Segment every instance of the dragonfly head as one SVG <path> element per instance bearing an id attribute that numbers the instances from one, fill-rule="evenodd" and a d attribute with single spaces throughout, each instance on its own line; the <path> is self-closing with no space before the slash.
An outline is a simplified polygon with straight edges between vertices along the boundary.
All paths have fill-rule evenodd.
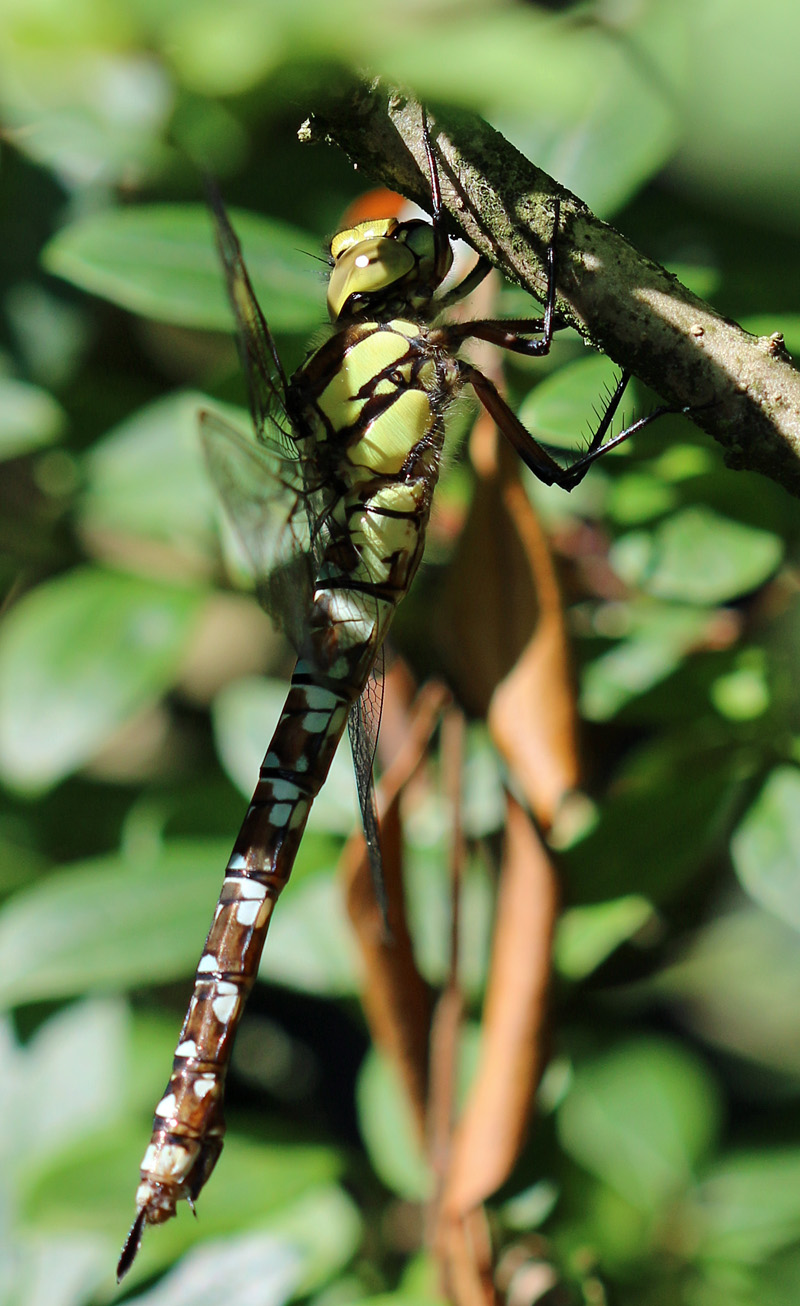
<path id="1" fill-rule="evenodd" d="M 398 309 L 424 309 L 430 302 L 433 294 L 452 262 L 452 255 L 442 275 L 437 278 L 434 230 L 423 220 L 400 222 L 394 217 L 361 223 L 338 234 L 331 243 L 331 255 L 334 261 L 328 289 L 327 301 L 331 320 L 335 322 L 344 315 L 355 316 L 378 306 L 397 305 Z"/>

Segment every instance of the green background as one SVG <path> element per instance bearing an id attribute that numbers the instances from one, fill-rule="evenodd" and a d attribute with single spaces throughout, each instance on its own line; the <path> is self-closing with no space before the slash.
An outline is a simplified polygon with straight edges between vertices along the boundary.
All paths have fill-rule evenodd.
<path id="1" fill-rule="evenodd" d="M 246 592 L 223 579 L 217 512 L 195 441 L 200 397 L 244 401 L 199 173 L 210 168 L 231 205 L 262 303 L 290 369 L 323 319 L 324 269 L 313 258 L 365 183 L 333 149 L 300 147 L 295 133 L 321 91 L 346 69 L 378 71 L 431 98 L 476 108 L 534 160 L 725 313 L 800 352 L 799 10 L 793 0 L 664 0 L 571 4 L 227 0 L 0 0 L 0 572 L 5 600 L 0 628 L 0 996 L 0 1306 L 78 1306 L 111 1298 L 115 1257 L 131 1217 L 138 1168 L 230 844 L 280 705 L 288 656 Z M 800 738 L 797 661 L 800 614 L 796 503 L 768 480 L 725 470 L 719 450 L 687 422 L 667 421 L 597 467 L 572 497 L 526 482 L 559 550 L 568 539 L 604 562 L 602 585 L 578 564 L 569 592 L 588 775 L 581 827 L 562 837 L 567 906 L 557 940 L 553 1058 L 542 1087 L 538 1123 L 513 1179 L 493 1204 L 497 1240 L 555 1268 L 563 1303 L 794 1306 L 800 1295 Z M 427 1306 L 437 1298 L 408 1213 L 425 1189 L 387 1069 L 367 1050 L 354 953 L 333 873 L 355 807 L 345 748 L 320 800 L 267 948 L 262 976 L 238 1050 L 227 1147 L 193 1224 L 186 1215 L 150 1235 L 126 1289 L 140 1301 L 341 1305 L 367 1301 Z M 542 365 L 512 368 L 508 383 L 525 422 L 549 445 L 580 444 L 611 368 L 567 338 Z M 446 811 L 432 791 L 426 821 L 409 832 L 410 899 L 424 974 L 437 983 L 446 971 Z M 480 723 L 470 725 L 466 804 L 476 841 L 500 827 L 499 769 Z M 486 870 L 478 856 L 466 887 L 474 934 L 467 984 L 477 1017 L 492 910 Z M 417 637 L 448 562 L 438 550 L 397 633 L 421 678 L 439 664 Z M 466 466 L 454 463 L 440 499 L 460 512 L 471 489 Z M 187 1251 L 178 1269 L 156 1288 L 146 1282 Z M 503 310 L 526 312 L 510 292 Z"/>

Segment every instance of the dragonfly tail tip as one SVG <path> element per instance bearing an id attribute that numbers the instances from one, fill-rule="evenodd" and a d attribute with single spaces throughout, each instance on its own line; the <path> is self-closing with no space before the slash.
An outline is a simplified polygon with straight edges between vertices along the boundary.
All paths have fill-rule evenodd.
<path id="1" fill-rule="evenodd" d="M 141 1245 L 143 1231 L 146 1218 L 146 1208 L 142 1207 L 138 1211 L 124 1244 L 118 1261 L 116 1275 L 118 1285 L 131 1268 Z"/>

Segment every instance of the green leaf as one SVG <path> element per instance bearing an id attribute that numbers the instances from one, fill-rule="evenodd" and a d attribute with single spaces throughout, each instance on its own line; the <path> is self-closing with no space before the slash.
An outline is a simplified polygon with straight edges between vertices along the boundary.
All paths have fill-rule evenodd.
<path id="1" fill-rule="evenodd" d="M 44 389 L 10 378 L 0 377 L 0 460 L 14 458 L 52 443 L 57 439 L 63 428 L 65 416 L 59 404 Z"/>
<path id="2" fill-rule="evenodd" d="M 360 1220 L 352 1201 L 336 1185 L 313 1186 L 293 1200 L 283 1204 L 278 1212 L 250 1233 L 205 1242 L 189 1250 L 180 1262 L 155 1288 L 135 1298 L 138 1305 L 160 1306 L 215 1306 L 224 1301 L 226 1306 L 275 1306 L 320 1287 L 338 1270 L 344 1267 L 355 1251 L 360 1233 Z M 298 1148 L 298 1159 L 302 1161 L 302 1151 Z"/>
<path id="3" fill-rule="evenodd" d="M 707 614 L 694 608 L 656 603 L 646 600 L 630 602 L 623 613 L 628 628 L 624 637 L 611 649 L 588 664 L 582 672 L 580 705 L 582 714 L 591 720 L 609 720 L 629 702 L 652 688 L 675 670 L 698 641 L 707 628 Z"/>
<path id="4" fill-rule="evenodd" d="M 422 1151 L 406 1093 L 394 1064 L 374 1047 L 362 1063 L 357 1086 L 357 1100 L 359 1127 L 375 1171 L 387 1186 L 408 1201 L 424 1201 L 430 1196 L 434 1176 Z M 455 1092 L 457 1109 L 463 1105 L 478 1065 L 481 1038 L 480 1029 L 475 1023 L 466 1022 L 461 1026 L 457 1058 Z"/>
<path id="5" fill-rule="evenodd" d="M 800 941 L 797 931 L 754 905 L 716 918 L 694 933 L 681 956 L 646 985 L 646 993 L 675 1005 L 683 1022 L 704 1039 L 747 1060 L 796 1079 L 800 1078 L 800 1051 L 797 1038 L 797 1013 L 800 1008 Z"/>
<path id="6" fill-rule="evenodd" d="M 167 542 L 186 551 L 190 545 L 204 557 L 217 556 L 216 499 L 201 454 L 198 425 L 201 409 L 220 406 L 199 392 L 175 392 L 140 409 L 95 444 L 84 460 L 86 488 L 78 505 L 83 529 L 122 532 Z"/>
<path id="7" fill-rule="evenodd" d="M 461 782 L 464 830 L 469 840 L 477 841 L 503 829 L 505 821 L 506 803 L 506 793 L 497 753 L 492 745 L 485 726 L 472 723 L 468 730 Z M 439 813 L 441 819 L 446 825 L 447 818 L 443 813 Z"/>
<path id="8" fill-rule="evenodd" d="M 425 1201 L 431 1196 L 433 1176 L 422 1153 L 406 1096 L 393 1065 L 373 1048 L 368 1054 L 360 1070 L 357 1089 L 357 1104 L 360 1130 L 375 1171 L 389 1188 L 409 1201 Z"/>
<path id="9" fill-rule="evenodd" d="M 215 248 L 210 215 L 205 205 L 140 206 L 92 215 L 62 230 L 43 251 L 45 268 L 82 288 L 143 316 L 186 327 L 231 331 L 233 327 L 219 256 Z M 237 211 L 230 215 L 242 243 L 252 281 L 273 330 L 307 332 L 323 318 L 324 298 L 311 254 L 316 252 L 318 240 L 287 224 Z"/>
<path id="10" fill-rule="evenodd" d="M 763 716 L 769 708 L 772 700 L 772 690 L 770 685 L 768 660 L 764 649 L 757 647 L 745 647 L 738 653 L 729 672 L 716 678 L 710 687 L 709 694 L 711 701 L 718 712 L 732 721 L 751 721 Z"/>
<path id="11" fill-rule="evenodd" d="M 3 1161 L 0 1183 L 18 1186 L 23 1177 L 47 1160 L 49 1154 L 88 1133 L 112 1124 L 118 1116 L 122 1098 L 128 1024 L 127 1012 L 121 1002 L 92 999 L 67 1007 L 41 1025 L 28 1043 L 20 1047 L 4 1022 L 2 1038 L 3 1055 L 0 1067 L 0 1155 Z M 92 1066 L 92 1077 L 86 1077 L 87 1064 Z"/>
<path id="12" fill-rule="evenodd" d="M 294 1202 L 307 1200 L 316 1191 L 329 1188 L 341 1170 L 341 1162 L 332 1148 L 290 1141 L 286 1127 L 275 1121 L 268 1128 L 262 1121 L 259 1136 L 229 1133 L 212 1183 L 203 1192 L 200 1206 L 203 1236 L 210 1237 L 239 1233 L 243 1228 L 270 1229 L 272 1221 L 290 1224 Z M 93 1230 L 108 1241 L 110 1263 L 130 1216 L 139 1163 L 150 1129 L 143 1118 L 87 1137 L 55 1158 L 50 1165 L 38 1170 L 25 1198 L 25 1216 L 32 1226 L 62 1230 Z M 185 1211 L 156 1234 L 145 1239 L 131 1276 L 131 1282 L 147 1278 L 197 1241 L 196 1227 Z M 310 1278 L 315 1274 L 312 1255 L 308 1268 Z"/>
<path id="13" fill-rule="evenodd" d="M 9 785 L 31 793 L 43 791 L 86 762 L 118 727 L 155 700 L 172 684 L 204 601 L 203 593 L 114 572 L 86 568 L 74 570 L 26 595 L 8 614 L 0 631 L 0 774 Z"/>
<path id="14" fill-rule="evenodd" d="M 87 305 L 65 301 L 60 285 L 56 291 L 51 285 L 45 286 L 37 282 L 22 281 L 10 287 L 5 297 L 5 312 L 20 352 L 25 360 L 26 372 L 52 388 L 60 388 L 72 380 L 86 355 L 90 340 L 90 313 Z"/>
<path id="15" fill-rule="evenodd" d="M 541 167 L 584 198 L 593 210 L 605 216 L 624 205 L 666 162 L 679 138 L 679 127 L 671 84 L 686 75 L 686 32 L 682 16 L 670 6 L 654 6 L 622 19 L 625 34 L 589 24 L 582 41 L 573 39 L 567 45 L 568 63 L 561 76 L 579 73 L 574 66 L 575 54 L 581 45 L 594 46 L 595 64 L 583 81 L 584 100 L 580 113 L 565 121 L 559 96 L 543 103 L 541 112 L 509 125 L 512 140 Z M 648 55 L 642 58 L 641 47 L 649 45 Z M 663 69 L 661 75 L 653 75 L 655 66 Z"/>
<path id="16" fill-rule="evenodd" d="M 94 1232 L 73 1230 L 65 1237 L 56 1230 L 25 1225 L 27 1195 L 32 1182 L 66 1146 L 81 1146 L 88 1134 L 117 1123 L 125 1096 L 127 1014 L 121 1003 L 90 1000 L 68 1008 L 43 1022 L 23 1045 L 7 1019 L 0 1022 L 0 1197 L 5 1228 L 4 1240 L 15 1247 L 14 1254 L 4 1266 L 1 1296 L 4 1303 L 40 1300 L 54 1306 L 81 1306 L 94 1298 L 109 1275 L 109 1256 Z"/>
<path id="17" fill-rule="evenodd" d="M 573 1158 L 637 1208 L 656 1214 L 675 1194 L 687 1187 L 697 1166 L 713 1144 L 718 1130 L 720 1112 L 715 1084 L 700 1062 L 677 1043 L 648 1038 L 623 1043 L 608 1053 L 577 1068 L 571 1090 L 557 1113 L 560 1141 Z"/>
<path id="18" fill-rule="evenodd" d="M 587 432 L 597 425 L 596 409 L 601 409 L 605 396 L 613 390 L 619 378 L 619 370 L 607 356 L 592 353 L 560 368 L 536 386 L 525 399 L 519 410 L 520 420 L 542 443 L 579 453 L 584 450 L 588 442 Z"/>
<path id="19" fill-rule="evenodd" d="M 792 129 L 800 104 L 800 95 L 788 51 L 795 49 L 800 38 L 800 15 L 793 4 L 784 3 L 766 6 L 754 23 L 749 0 L 726 0 L 725 5 L 693 6 L 689 28 L 693 36 L 692 78 L 686 82 L 682 99 L 683 125 L 680 150 L 671 168 L 683 194 L 704 202 L 724 219 L 727 229 L 733 228 L 738 214 L 744 214 L 748 222 L 763 223 L 765 211 L 772 212 L 774 229 L 794 233 L 800 210 L 796 183 L 797 167 Z M 733 88 L 745 77 L 748 85 L 746 112 Z M 776 281 L 771 292 L 776 303 L 785 302 Z M 781 103 L 785 112 L 775 120 L 774 104 Z M 785 273 L 785 253 L 778 253 Z"/>
<path id="20" fill-rule="evenodd" d="M 351 996 L 359 992 L 359 974 L 351 930 L 347 917 L 340 887 L 330 873 L 305 876 L 282 900 L 270 932 L 269 942 L 262 958 L 259 975 L 300 991 L 332 996 Z M 303 846 L 307 847 L 314 842 L 306 833 Z M 328 869 L 333 870 L 337 857 L 332 855 Z"/>
<path id="21" fill-rule="evenodd" d="M 637 533 L 622 537 L 611 550 L 610 561 L 627 585 L 642 587 L 653 596 L 698 604 L 716 604 L 730 601 L 758 587 L 777 569 L 783 554 L 783 542 L 777 535 L 730 520 L 705 507 L 697 506 L 676 513 L 649 535 Z"/>
<path id="22" fill-rule="evenodd" d="M 407 1291 L 401 1289 L 396 1292 L 383 1293 L 378 1295 L 365 1298 L 360 1298 L 352 1303 L 352 1306 L 445 1306 L 445 1299 L 440 1297 L 422 1296 L 415 1294 L 410 1295 Z"/>
<path id="23" fill-rule="evenodd" d="M 357 1210 L 341 1188 L 332 1186 L 314 1187 L 286 1205 L 285 1212 L 250 1233 L 228 1238 L 209 1239 L 188 1251 L 180 1263 L 156 1287 L 136 1298 L 137 1306 L 216 1306 L 222 1301 L 228 1306 L 278 1306 L 321 1286 L 350 1260 L 359 1239 L 360 1222 Z"/>
<path id="24" fill-rule="evenodd" d="M 800 1149 L 788 1147 L 780 1150 L 769 1149 L 736 1153 L 722 1158 L 711 1165 L 688 1203 L 685 1217 L 700 1258 L 759 1264 L 776 1252 L 800 1240 Z"/>
<path id="25" fill-rule="evenodd" d="M 695 444 L 684 443 L 679 440 L 672 440 L 659 456 L 652 462 L 651 467 L 660 480 L 676 485 L 703 476 L 711 476 L 715 467 L 714 455 L 709 448 Z"/>
<path id="26" fill-rule="evenodd" d="M 110 16 L 96 0 L 82 0 L 64 20 L 57 6 L 38 3 L 26 12 L 5 5 L 0 58 L 4 123 L 17 131 L 18 148 L 60 177 L 63 188 L 132 188 L 148 168 L 164 167 L 169 156 L 161 137 L 173 107 L 174 91 L 168 73 L 155 59 L 149 40 L 147 54 L 136 40 L 137 34 L 127 9 Z M 26 131 L 35 114 L 36 131 Z"/>
<path id="27" fill-rule="evenodd" d="M 6 1005 L 62 997 L 90 989 L 113 990 L 153 984 L 193 974 L 216 901 L 230 850 L 230 842 L 175 840 L 145 858 L 103 857 L 65 868 L 11 897 L 0 911 L 0 1004 Z M 262 974 L 310 992 L 352 993 L 357 986 L 351 940 L 339 891 L 329 874 L 304 875 L 300 864 L 300 882 L 285 898 L 272 925 Z M 339 847 L 312 835 L 304 839 L 298 861 L 310 860 L 333 868 Z"/>
<path id="28" fill-rule="evenodd" d="M 645 179 L 662 166 L 676 134 L 676 110 L 672 87 L 686 75 L 686 26 L 672 6 L 647 7 L 615 15 L 613 30 L 600 23 L 572 23 L 532 6 L 479 6 L 471 13 L 469 22 L 459 21 L 452 5 L 436 7 L 408 29 L 355 21 L 346 29 L 339 10 L 340 26 L 357 43 L 342 51 L 345 57 L 386 70 L 393 78 L 416 87 L 423 96 L 471 105 L 488 115 L 529 157 L 604 213 L 632 195 Z M 341 41 L 341 32 L 329 35 L 326 51 L 330 58 L 331 40 Z M 538 111 L 530 113 L 533 95 Z"/>
<path id="29" fill-rule="evenodd" d="M 559 920 L 554 953 L 556 965 L 562 975 L 575 980 L 585 977 L 600 965 L 618 946 L 629 939 L 654 917 L 652 905 L 640 895 L 630 895 L 609 902 L 571 908 Z"/>
<path id="30" fill-rule="evenodd" d="M 99 858 L 63 869 L 9 898 L 0 913 L 0 1002 L 7 1006 L 29 1001 L 58 998 L 89 990 L 110 990 L 161 982 L 193 972 L 218 893 L 229 851 L 227 843 L 187 842 L 170 845 L 155 857 L 131 864 L 118 857 Z"/>
<path id="31" fill-rule="evenodd" d="M 136 1306 L 215 1306 L 223 1300 L 227 1306 L 248 1306 L 256 1298 L 260 1306 L 283 1306 L 295 1297 L 302 1275 L 302 1257 L 298 1249 L 269 1232 L 255 1232 L 217 1240 L 208 1240 L 189 1250 L 176 1266 L 170 1270 L 158 1284 L 135 1297 Z"/>
<path id="32" fill-rule="evenodd" d="M 612 518 L 622 526 L 630 527 L 663 515 L 675 505 L 676 489 L 651 472 L 632 472 L 619 476 L 613 483 L 609 497 L 608 510 Z"/>
<path id="33" fill-rule="evenodd" d="M 741 884 L 757 902 L 782 920 L 800 930 L 800 771 L 792 767 L 780 767 L 772 771 L 757 798 L 743 818 L 732 840 L 731 848 L 734 866 Z"/>
<path id="34" fill-rule="evenodd" d="M 795 1306 L 800 1298 L 800 1249 L 795 1245 L 772 1257 L 766 1264 L 758 1266 L 753 1272 L 755 1283 L 752 1300 L 754 1306 Z M 727 1301 L 720 1306 L 729 1306 Z"/>
<path id="35" fill-rule="evenodd" d="M 4 898 L 12 891 L 32 881 L 48 867 L 48 860 L 35 850 L 20 829 L 15 829 L 13 823 L 0 820 L 0 897 Z"/>
<path id="36" fill-rule="evenodd" d="M 16 1243 L 14 1256 L 10 1258 L 3 1284 L 5 1303 L 46 1301 L 47 1306 L 84 1306 L 88 1302 L 102 1301 L 109 1291 L 109 1252 L 92 1233 L 82 1234 L 74 1231 L 68 1236 L 59 1235 L 52 1230 L 27 1229 Z"/>
<path id="37" fill-rule="evenodd" d="M 338 1186 L 313 1187 L 270 1221 L 270 1228 L 293 1246 L 303 1250 L 302 1292 L 305 1294 L 316 1289 L 336 1271 L 344 1268 L 357 1250 L 362 1230 L 361 1216 L 352 1199 Z"/>
<path id="38" fill-rule="evenodd" d="M 450 965 L 449 936 L 452 903 L 450 883 L 446 873 L 446 846 L 442 823 L 447 818 L 437 803 L 430 801 L 425 812 L 419 813 L 417 829 L 409 828 L 411 839 L 404 855 L 404 888 L 417 965 L 428 982 L 436 986 L 446 983 Z M 460 982 L 465 993 L 478 1002 L 484 989 L 489 960 L 495 901 L 483 863 L 477 857 L 468 859 L 463 871 L 460 904 Z"/>
<path id="39" fill-rule="evenodd" d="M 597 902 L 637 892 L 657 903 L 676 897 L 692 873 L 722 841 L 748 778 L 749 760 L 732 749 L 709 750 L 695 746 L 685 737 L 680 740 L 657 739 L 631 756 L 617 774 L 593 828 L 564 852 L 572 895 L 582 902 Z"/>
<path id="40" fill-rule="evenodd" d="M 159 1006 L 141 1003 L 126 1011 L 129 1036 L 126 1054 L 120 1065 L 120 1072 L 124 1080 L 124 1101 L 127 1109 L 136 1113 L 144 1120 L 152 1110 L 154 1090 L 158 1090 L 171 1062 L 178 1027 L 174 1008 L 168 1005 Z"/>

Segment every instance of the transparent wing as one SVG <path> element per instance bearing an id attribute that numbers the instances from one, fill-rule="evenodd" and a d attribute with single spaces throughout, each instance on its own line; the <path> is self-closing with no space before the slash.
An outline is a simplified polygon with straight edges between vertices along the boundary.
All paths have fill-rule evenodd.
<path id="1" fill-rule="evenodd" d="M 387 906 L 374 782 L 374 764 L 384 696 L 384 651 L 381 645 L 371 675 L 360 697 L 350 710 L 348 721 L 348 730 L 354 765 L 357 790 L 371 875 L 375 892 L 384 920 L 387 925 Z"/>
<path id="2" fill-rule="evenodd" d="M 238 240 L 215 185 L 209 180 L 207 186 L 216 238 L 236 327 L 238 348 L 246 376 L 249 401 L 256 439 L 249 440 L 215 414 L 205 413 L 201 419 L 201 433 L 207 465 L 236 534 L 251 565 L 262 604 L 299 650 L 313 588 L 313 571 L 325 547 L 329 495 L 324 489 L 310 490 L 311 469 L 300 464 L 292 420 L 287 407 L 287 381 L 275 343 L 255 295 Z"/>
<path id="3" fill-rule="evenodd" d="M 298 462 L 291 418 L 287 409 L 287 381 L 275 344 L 252 287 L 239 243 L 215 185 L 207 183 L 218 246 L 236 326 L 237 343 L 247 379 L 249 402 L 258 442 L 251 441 L 216 415 L 206 412 L 201 416 L 201 435 L 207 465 L 235 531 L 252 566 L 262 604 L 299 650 L 302 645 L 305 621 L 310 610 L 313 580 L 328 537 L 327 521 L 333 495 L 323 486 L 310 491 L 309 478 Z M 351 711 L 348 722 L 360 806 L 372 877 L 384 917 L 386 913 L 373 769 L 383 700 L 383 653 L 381 649 L 367 686 Z"/>
<path id="4" fill-rule="evenodd" d="M 296 459 L 284 456 L 273 441 L 257 444 L 219 416 L 206 410 L 200 414 L 201 441 L 207 467 L 232 527 L 253 572 L 259 599 L 274 621 L 285 631 L 296 647 L 301 645 L 313 588 L 313 563 L 310 551 L 310 528 L 307 501 L 301 485 L 301 472 Z"/>
<path id="5" fill-rule="evenodd" d="M 244 261 L 240 244 L 229 219 L 216 186 L 207 179 L 207 192 L 213 218 L 217 245 L 224 270 L 229 298 L 236 322 L 238 348 L 247 380 L 250 408 L 258 440 L 268 445 L 274 444 L 290 458 L 294 447 L 291 422 L 286 407 L 287 381 L 273 338 L 255 295 Z"/>

